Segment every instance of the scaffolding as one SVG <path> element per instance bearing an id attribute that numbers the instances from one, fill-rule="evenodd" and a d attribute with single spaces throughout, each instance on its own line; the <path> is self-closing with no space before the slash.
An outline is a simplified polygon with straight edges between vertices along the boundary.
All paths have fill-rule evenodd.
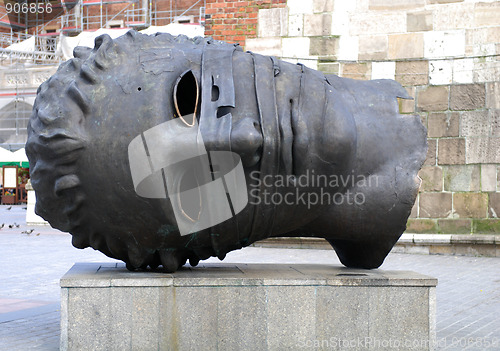
<path id="1" fill-rule="evenodd" d="M 204 24 L 206 0 L 192 0 L 187 8 L 176 6 L 177 1 L 153 0 L 75 0 L 71 1 L 58 1 L 52 5 L 52 10 L 57 16 L 47 21 L 43 15 L 37 13 L 31 16 L 18 14 L 15 20 L 9 17 L 5 7 L 5 2 L 0 5 L 0 13 L 5 13 L 0 18 L 0 26 L 9 28 L 10 33 L 0 32 L 0 47 L 5 47 L 28 39 L 32 36 L 36 36 L 34 52 L 30 53 L 21 53 L 15 50 L 0 49 L 0 62 L 18 59 L 24 61 L 30 59 L 35 63 L 56 63 L 61 60 L 55 54 L 57 46 L 57 39 L 61 34 L 73 36 L 85 31 L 93 31 L 103 28 L 129 28 L 144 29 L 150 26 L 163 26 L 172 23 L 197 23 Z M 46 0 L 36 0 L 47 5 Z M 22 0 L 21 3 L 29 1 Z"/>
<path id="2" fill-rule="evenodd" d="M 47 17 L 42 14 L 9 16 L 6 11 L 5 1 L 0 3 L 0 35 L 0 147 L 14 151 L 24 146 L 27 136 L 26 129 L 38 85 L 52 75 L 62 58 L 56 54 L 58 42 L 61 35 L 73 36 L 85 31 L 93 31 L 103 28 L 130 28 L 143 29 L 153 26 L 163 26 L 172 23 L 197 23 L 204 24 L 205 12 L 205 0 L 182 1 L 187 5 L 182 8 L 175 5 L 179 1 L 169 0 L 73 0 L 51 1 L 54 18 Z M 41 3 L 47 5 L 47 0 L 36 0 L 36 4 Z M 28 4 L 28 0 L 15 1 Z M 24 45 L 28 40 L 31 46 Z"/>
<path id="3" fill-rule="evenodd" d="M 197 23 L 204 24 L 206 0 L 192 0 L 191 5 L 187 8 L 181 8 L 174 6 L 174 1 L 154 0 L 79 0 L 72 11 L 66 13 L 62 16 L 60 32 L 67 33 L 77 32 L 77 33 L 88 30 L 95 30 L 101 28 L 146 28 L 150 26 L 160 26 L 167 25 L 171 23 Z"/>
<path id="4" fill-rule="evenodd" d="M 60 59 L 58 55 L 56 55 L 55 51 L 33 51 L 31 52 L 12 50 L 0 48 L 0 61 L 2 64 L 5 60 L 9 60 L 11 64 L 15 61 L 21 61 L 37 63 L 44 64 L 58 62 Z M 52 48 L 48 48 L 48 50 L 52 50 Z"/>

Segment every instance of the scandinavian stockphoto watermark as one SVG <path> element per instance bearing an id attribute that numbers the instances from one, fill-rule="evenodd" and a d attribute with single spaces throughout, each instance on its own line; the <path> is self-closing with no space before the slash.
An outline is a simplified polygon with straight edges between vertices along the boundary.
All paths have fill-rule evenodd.
<path id="1" fill-rule="evenodd" d="M 298 176 L 290 175 L 263 175 L 258 171 L 254 171 L 250 173 L 251 184 L 249 194 L 249 203 L 253 205 L 299 205 L 305 206 L 309 209 L 318 205 L 363 205 L 366 200 L 365 194 L 362 189 L 368 187 L 378 187 L 379 181 L 378 176 L 374 175 L 367 176 L 362 174 L 355 174 L 353 170 L 347 174 L 332 174 L 328 175 L 322 174 L 316 174 L 314 170 L 308 170 L 303 174 Z"/>
<path id="2" fill-rule="evenodd" d="M 377 350 L 380 349 L 388 350 L 415 349 L 433 349 L 437 348 L 442 349 L 449 347 L 459 347 L 463 348 L 472 347 L 479 348 L 485 350 L 490 350 L 497 349 L 500 345 L 500 339 L 493 337 L 462 337 L 444 338 L 436 340 L 428 339 L 394 338 L 363 337 L 351 338 L 342 338 L 333 336 L 327 339 L 308 339 L 304 336 L 297 339 L 297 347 L 304 349 L 337 349 L 348 350 L 371 349 Z"/>
<path id="3" fill-rule="evenodd" d="M 51 22 L 58 17 L 64 15 L 75 7 L 80 2 L 76 1 L 48 0 L 16 0 L 14 1 L 3 1 L 4 18 L 6 15 L 10 21 L 10 22 L 27 29 Z"/>
<path id="4" fill-rule="evenodd" d="M 384 349 L 385 350 L 392 349 L 396 350 L 405 349 L 430 349 L 432 341 L 428 339 L 405 339 L 369 337 L 343 338 L 333 336 L 327 339 L 308 339 L 304 337 L 299 338 L 297 342 L 297 347 L 305 349 L 330 349 L 353 350 L 367 349 L 374 350 Z"/>
<path id="5" fill-rule="evenodd" d="M 169 199 L 181 235 L 188 235 L 221 223 L 233 217 L 244 209 L 248 203 L 252 205 L 296 205 L 310 207 L 325 205 L 362 205 L 366 201 L 363 187 L 377 187 L 379 181 L 377 176 L 356 175 L 353 171 L 347 174 L 335 175 L 316 174 L 314 170 L 309 170 L 298 176 L 290 175 L 262 174 L 258 171 L 249 172 L 250 187 L 247 183 L 240 156 L 231 151 L 207 151 L 197 120 L 192 114 L 165 122 L 147 130 L 134 138 L 127 147 L 131 174 L 136 193 L 143 198 Z"/>

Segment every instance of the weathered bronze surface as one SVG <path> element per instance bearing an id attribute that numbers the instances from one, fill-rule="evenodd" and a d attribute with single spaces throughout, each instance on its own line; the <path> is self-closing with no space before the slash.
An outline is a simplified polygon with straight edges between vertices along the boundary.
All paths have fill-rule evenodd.
<path id="1" fill-rule="evenodd" d="M 111 257 L 125 261 L 130 269 L 164 266 L 164 271 L 175 271 L 188 260 L 193 265 L 214 255 L 223 259 L 227 252 L 238 249 L 265 238 L 283 236 L 323 237 L 330 242 L 343 264 L 349 267 L 376 268 L 381 264 L 404 230 L 420 185 L 417 174 L 426 156 L 426 132 L 418 116 L 399 115 L 397 97 L 408 98 L 406 91 L 393 80 L 358 81 L 324 74 L 306 67 L 243 51 L 240 47 L 206 38 L 173 37 L 167 34 L 148 36 L 132 31 L 114 40 L 105 34 L 97 38 L 94 49 L 77 47 L 72 60 L 61 64 L 56 74 L 40 86 L 28 129 L 29 137 L 26 148 L 30 162 L 31 180 L 37 196 L 36 212 L 54 227 L 72 233 L 74 246 L 78 248 L 92 247 Z M 198 223 L 205 213 L 217 211 L 227 201 L 230 218 L 205 228 Z M 224 197 L 207 198 L 201 187 L 213 183 L 222 186 Z M 216 168 L 217 155 L 235 155 L 228 169 Z M 234 165 L 233 179 L 244 179 L 242 184 L 225 177 Z M 179 160 L 169 167 L 164 158 Z M 189 140 L 203 140 L 194 148 Z M 181 232 L 184 221 L 190 232 Z M 184 186 L 183 179 L 190 179 L 190 185 Z M 176 184 L 177 192 L 167 191 Z M 205 171 L 210 179 L 201 179 Z"/>

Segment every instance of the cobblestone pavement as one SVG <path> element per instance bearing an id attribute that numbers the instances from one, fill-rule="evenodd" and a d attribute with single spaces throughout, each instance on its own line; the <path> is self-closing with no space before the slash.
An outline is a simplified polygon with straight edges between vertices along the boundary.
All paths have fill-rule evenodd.
<path id="1" fill-rule="evenodd" d="M 6 206 L 0 206 L 0 224 L 5 223 L 0 233 L 0 350 L 59 350 L 59 300 L 60 296 L 59 279 L 76 262 L 112 262 L 115 261 L 92 249 L 79 250 L 71 246 L 71 235 L 61 233 L 48 227 L 26 227 L 24 218 L 25 210 L 20 206 L 14 206 L 8 211 Z M 480 257 L 435 256 L 398 254 L 392 253 L 380 269 L 393 270 L 410 270 L 438 278 L 437 297 L 437 322 L 438 350 L 500 350 L 500 258 Z M 224 262 L 259 263 L 323 263 L 340 264 L 332 250 L 276 249 L 251 247 L 228 254 Z M 17 228 L 14 223 L 21 224 Z"/>

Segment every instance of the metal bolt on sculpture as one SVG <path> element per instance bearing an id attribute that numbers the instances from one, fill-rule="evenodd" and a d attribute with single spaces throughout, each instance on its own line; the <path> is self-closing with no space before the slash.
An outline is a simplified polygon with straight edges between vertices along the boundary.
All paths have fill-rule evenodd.
<path id="1" fill-rule="evenodd" d="M 131 270 L 162 267 L 172 273 L 188 261 L 192 265 L 213 256 L 223 259 L 227 253 L 268 237 L 293 236 L 325 238 L 334 248 L 342 263 L 348 267 L 371 268 L 379 267 L 404 230 L 420 184 L 417 174 L 426 156 L 426 132 L 418 116 L 399 115 L 397 98 L 409 98 L 405 90 L 393 80 L 358 81 L 324 74 L 301 65 L 295 65 L 270 57 L 242 51 L 240 47 L 208 38 L 174 37 L 168 34 L 146 35 L 132 31 L 114 40 L 105 35 L 96 38 L 94 49 L 77 47 L 73 59 L 61 64 L 56 74 L 40 86 L 28 128 L 29 136 L 26 148 L 30 162 L 31 180 L 37 196 L 36 212 L 54 227 L 72 233 L 72 244 L 78 248 L 92 247 L 111 257 L 123 260 Z"/>

